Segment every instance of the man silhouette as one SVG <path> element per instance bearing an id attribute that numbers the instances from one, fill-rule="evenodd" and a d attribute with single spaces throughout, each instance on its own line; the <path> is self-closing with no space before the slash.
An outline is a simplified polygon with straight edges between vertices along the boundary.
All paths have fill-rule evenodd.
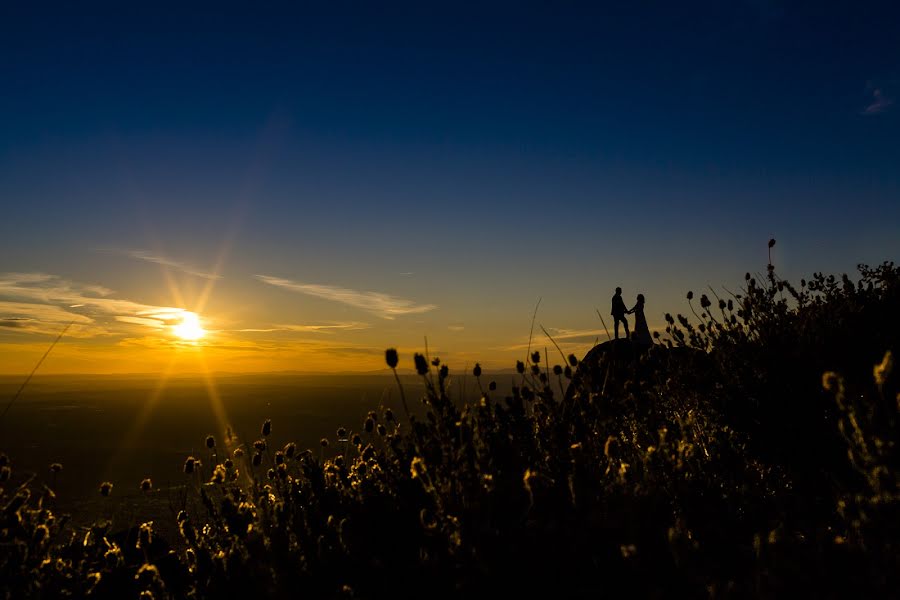
<path id="1" fill-rule="evenodd" d="M 630 339 L 630 335 L 628 323 L 625 317 L 627 310 L 626 306 L 621 296 L 622 292 L 621 287 L 616 287 L 615 294 L 612 298 L 612 309 L 611 313 L 614 318 L 614 329 L 615 339 L 619 339 L 619 322 L 621 321 L 624 326 L 626 339 Z"/>

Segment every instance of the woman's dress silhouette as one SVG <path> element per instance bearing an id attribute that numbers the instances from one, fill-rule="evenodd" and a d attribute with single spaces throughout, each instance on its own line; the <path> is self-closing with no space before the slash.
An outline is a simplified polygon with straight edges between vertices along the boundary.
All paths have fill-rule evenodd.
<path id="1" fill-rule="evenodd" d="M 638 294 L 636 304 L 629 312 L 634 314 L 635 318 L 634 326 L 633 341 L 638 344 L 649 346 L 653 343 L 644 313 L 645 300 L 643 294 Z"/>

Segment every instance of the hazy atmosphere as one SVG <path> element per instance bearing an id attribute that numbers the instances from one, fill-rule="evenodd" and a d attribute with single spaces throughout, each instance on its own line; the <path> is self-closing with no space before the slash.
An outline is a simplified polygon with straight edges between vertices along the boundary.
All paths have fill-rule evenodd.
<path id="1" fill-rule="evenodd" d="M 432 351 L 459 368 L 476 361 L 506 369 L 525 354 L 533 313 L 566 352 L 583 353 L 606 335 L 597 313 L 619 285 L 629 306 L 643 292 L 650 329 L 662 329 L 664 312 L 683 310 L 686 289 L 737 288 L 746 272 L 765 271 L 767 239 L 777 237 L 772 259 L 784 277 L 854 270 L 856 263 L 895 258 L 900 250 L 898 67 L 897 15 L 891 3 L 860 8 L 855 3 L 804 6 L 766 1 L 645 6 L 548 5 L 539 3 L 344 5 L 267 4 L 265 8 L 62 4 L 49 11 L 17 2 L 0 7 L 0 131 L 0 373 L 28 373 L 65 324 L 73 324 L 42 367 L 42 373 L 345 371 L 381 370 L 384 347 L 423 351 L 426 335 Z M 196 314 L 204 335 L 190 341 L 174 332 L 185 310 Z"/>

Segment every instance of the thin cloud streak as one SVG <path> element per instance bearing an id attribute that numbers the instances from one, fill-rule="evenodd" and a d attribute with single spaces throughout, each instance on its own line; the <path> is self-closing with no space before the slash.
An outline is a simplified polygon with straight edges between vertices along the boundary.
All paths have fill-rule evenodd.
<path id="1" fill-rule="evenodd" d="M 306 333 L 320 333 L 329 334 L 339 331 L 352 331 L 370 329 L 370 324 L 359 322 L 342 322 L 340 323 L 316 324 L 282 324 L 267 328 L 247 328 L 235 330 L 238 332 L 245 333 L 297 332 Z"/>
<path id="2" fill-rule="evenodd" d="M 149 251 L 138 249 L 132 250 L 111 250 L 107 251 L 125 255 L 130 258 L 141 261 L 159 265 L 165 267 L 190 275 L 211 280 L 217 280 L 222 278 L 220 275 L 200 269 L 188 263 L 172 259 Z"/>
<path id="3" fill-rule="evenodd" d="M 328 285 L 299 283 L 286 279 L 265 275 L 254 276 L 264 283 L 299 293 L 337 302 L 365 310 L 382 318 L 390 320 L 398 316 L 413 314 L 420 314 L 434 310 L 439 307 L 432 304 L 417 304 L 413 301 L 378 292 L 360 291 Z"/>
<path id="4" fill-rule="evenodd" d="M 863 109 L 862 114 L 865 115 L 875 115 L 883 113 L 889 109 L 894 103 L 893 99 L 888 97 L 881 88 L 877 88 L 872 91 L 873 98 L 871 103 Z"/>

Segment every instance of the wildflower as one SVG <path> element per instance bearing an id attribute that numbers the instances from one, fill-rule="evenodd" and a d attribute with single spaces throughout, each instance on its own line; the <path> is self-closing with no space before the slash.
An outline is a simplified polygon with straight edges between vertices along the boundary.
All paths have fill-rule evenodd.
<path id="1" fill-rule="evenodd" d="M 567 379 L 571 379 L 573 374 L 570 366 L 567 365 L 564 370 L 564 375 Z"/>
<path id="2" fill-rule="evenodd" d="M 205 442 L 207 449 L 211 449 L 215 448 L 216 444 L 215 439 L 213 435 L 208 435 L 206 438 Z"/>
<path id="3" fill-rule="evenodd" d="M 276 451 L 275 456 L 275 464 L 283 464 L 285 459 L 284 454 L 282 451 Z"/>
<path id="4" fill-rule="evenodd" d="M 58 462 L 54 462 L 49 466 L 49 470 L 53 473 L 57 473 L 61 471 L 63 469 L 63 465 L 62 464 Z"/>
<path id="5" fill-rule="evenodd" d="M 364 429 L 367 433 L 371 433 L 374 429 L 375 422 L 374 421 L 371 417 L 368 417 L 365 422 L 364 425 Z"/>
<path id="6" fill-rule="evenodd" d="M 562 374 L 563 370 L 561 366 L 559 365 L 554 365 L 553 370 L 554 375 L 558 376 Z"/>
<path id="7" fill-rule="evenodd" d="M 152 527 L 153 525 L 153 521 L 149 521 L 140 525 L 136 547 L 136 548 L 141 549 L 148 550 L 152 543 L 153 535 Z"/>
<path id="8" fill-rule="evenodd" d="M 376 428 L 377 430 L 378 435 L 382 437 L 386 435 L 386 428 L 383 424 L 379 423 Z"/>
<path id="9" fill-rule="evenodd" d="M 287 458 L 293 458 L 296 452 L 296 445 L 294 442 L 290 442 L 284 447 L 283 452 Z"/>
<path id="10" fill-rule="evenodd" d="M 523 362 L 521 361 L 517 361 L 516 365 L 516 369 L 519 374 L 524 374 L 525 370 L 525 366 Z"/>
<path id="11" fill-rule="evenodd" d="M 447 365 L 441 365 L 439 373 L 439 377 L 442 379 L 446 379 L 449 373 L 449 369 Z"/>
<path id="12" fill-rule="evenodd" d="M 322 448 L 327 448 L 329 444 L 329 443 L 328 439 L 323 437 L 320 441 L 320 444 Z"/>
<path id="13" fill-rule="evenodd" d="M 537 375 L 541 372 L 540 369 L 539 365 L 535 364 L 531 365 L 531 370 L 532 374 Z"/>
<path id="14" fill-rule="evenodd" d="M 118 545 L 114 545 L 104 553 L 104 558 L 108 566 L 112 568 L 116 567 L 121 564 L 122 560 L 122 555 L 121 550 Z"/>
<path id="15" fill-rule="evenodd" d="M 489 384 L 488 389 L 489 387 L 489 391 L 495 391 L 497 387 L 497 385 L 495 381 L 490 381 Z"/>
<path id="16" fill-rule="evenodd" d="M 578 365 L 578 361 L 577 357 L 573 354 L 568 355 L 568 361 L 571 367 L 575 367 Z"/>
<path id="17" fill-rule="evenodd" d="M 113 487 L 113 483 L 107 481 L 100 484 L 99 490 L 100 494 L 105 497 L 109 496 Z"/>
<path id="18" fill-rule="evenodd" d="M 272 429 L 271 420 L 267 419 L 264 423 L 262 427 L 261 434 L 265 437 L 269 436 L 271 433 L 271 427 Z"/>
<path id="19" fill-rule="evenodd" d="M 482 369 L 479 363 L 476 363 L 473 369 L 473 374 L 476 378 L 480 377 L 482 373 Z"/>
<path id="20" fill-rule="evenodd" d="M 140 568 L 135 576 L 135 580 L 142 582 L 146 585 L 159 580 L 160 578 L 159 572 L 156 566 L 145 562 Z"/>
<path id="21" fill-rule="evenodd" d="M 267 472 L 267 477 L 269 480 L 273 480 L 275 476 L 275 471 L 273 468 L 269 468 Z"/>
<path id="22" fill-rule="evenodd" d="M 362 443 L 362 439 L 360 435 L 358 434 L 354 434 L 351 440 L 351 443 L 355 446 L 359 447 Z"/>
<path id="23" fill-rule="evenodd" d="M 389 408 L 385 410 L 385 420 L 390 423 L 394 421 L 394 416 L 392 410 Z"/>
<path id="24" fill-rule="evenodd" d="M 47 526 L 43 524 L 36 527 L 33 533 L 33 539 L 34 543 L 39 544 L 49 537 L 49 530 Z"/>
<path id="25" fill-rule="evenodd" d="M 197 466 L 197 459 L 190 455 L 185 461 L 183 468 L 184 474 L 191 474 L 195 471 L 195 466 Z"/>
<path id="26" fill-rule="evenodd" d="M 700 303 L 702 308 L 706 309 L 710 307 L 711 303 L 707 296 L 704 293 L 701 297 Z"/>
<path id="27" fill-rule="evenodd" d="M 839 389 L 842 384 L 840 376 L 837 373 L 829 371 L 822 375 L 822 386 L 826 391 L 833 392 L 837 389 Z"/>
<path id="28" fill-rule="evenodd" d="M 432 359 L 431 364 L 436 367 L 440 366 L 441 362 L 440 358 L 438 357 L 434 357 L 436 358 Z"/>
<path id="29" fill-rule="evenodd" d="M 150 478 L 146 478 L 141 481 L 140 486 L 141 491 L 147 493 L 145 492 L 150 492 L 152 489 L 152 482 Z"/>
<path id="30" fill-rule="evenodd" d="M 262 455 L 258 452 L 253 455 L 252 460 L 252 466 L 257 467 L 261 465 L 262 457 Z"/>
<path id="31" fill-rule="evenodd" d="M 532 353 L 531 358 L 532 362 L 536 364 L 540 362 L 541 355 L 539 351 L 536 351 Z"/>
<path id="32" fill-rule="evenodd" d="M 234 462 L 229 458 L 225 460 L 223 464 L 226 469 L 230 469 L 233 468 Z"/>
<path id="33" fill-rule="evenodd" d="M 876 365 L 873 370 L 874 378 L 877 385 L 883 386 L 892 370 L 893 364 L 893 358 L 892 353 L 889 349 L 885 354 L 882 362 Z"/>
<path id="34" fill-rule="evenodd" d="M 692 291 L 688 291 L 686 296 L 688 301 L 690 301 L 693 299 L 694 295 Z"/>
<path id="35" fill-rule="evenodd" d="M 233 455 L 235 458 L 239 458 L 243 457 L 244 453 L 244 451 L 242 448 L 238 447 L 233 451 Z"/>
<path id="36" fill-rule="evenodd" d="M 422 376 L 426 375 L 429 371 L 429 367 L 425 357 L 418 353 L 414 353 L 414 362 L 417 373 Z"/>
<path id="37" fill-rule="evenodd" d="M 339 442 L 343 442 L 346 441 L 347 435 L 347 430 L 343 427 L 339 427 L 336 433 Z"/>
<path id="38" fill-rule="evenodd" d="M 212 478 L 211 479 L 211 483 L 218 484 L 222 484 L 225 482 L 226 470 L 224 466 L 220 464 L 215 467 Z"/>
<path id="39" fill-rule="evenodd" d="M 769 240 L 768 244 L 768 248 L 771 249 L 776 244 L 776 240 L 773 238 Z"/>
<path id="40" fill-rule="evenodd" d="M 361 456 L 364 461 L 367 461 L 375 457 L 376 453 L 375 449 L 370 443 L 361 451 Z"/>
<path id="41" fill-rule="evenodd" d="M 397 350 L 393 348 L 388 348 L 385 352 L 386 361 L 389 368 L 394 369 L 397 367 L 399 359 Z"/>
<path id="42" fill-rule="evenodd" d="M 267 448 L 267 443 L 263 440 L 257 440 L 255 441 L 254 442 L 254 447 L 257 452 L 262 452 L 266 450 Z"/>
<path id="43" fill-rule="evenodd" d="M 427 474 L 426 466 L 423 459 L 417 456 L 412 459 L 410 469 L 412 478 L 418 478 L 422 477 Z"/>

